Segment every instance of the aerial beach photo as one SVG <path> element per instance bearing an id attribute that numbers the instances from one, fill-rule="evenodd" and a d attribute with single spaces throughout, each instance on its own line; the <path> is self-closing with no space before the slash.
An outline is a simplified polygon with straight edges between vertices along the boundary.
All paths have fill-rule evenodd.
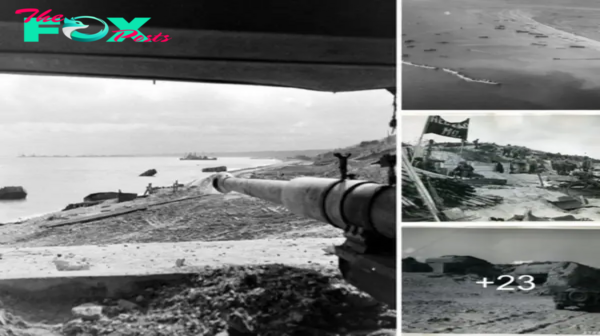
<path id="1" fill-rule="evenodd" d="M 565 227 L 559 228 L 498 228 L 418 227 L 402 228 L 402 331 L 406 333 L 443 334 L 534 334 L 589 335 L 598 333 L 600 294 L 598 283 L 600 276 L 600 264 L 597 258 L 600 248 L 595 242 L 600 238 L 600 232 L 597 228 Z"/>
<path id="2" fill-rule="evenodd" d="M 484 222 L 600 221 L 600 154 L 595 143 L 600 122 L 600 116 L 591 114 L 550 115 L 530 114 L 445 114 L 434 116 L 406 115 L 402 116 L 402 147 L 403 163 L 402 170 L 403 222 L 455 221 Z"/>
<path id="3" fill-rule="evenodd" d="M 598 27 L 600 15 L 600 3 L 592 0 L 446 0 L 402 0 L 402 47 L 403 109 L 414 110 L 432 109 L 439 110 L 553 110 L 589 110 L 597 108 L 600 101 L 597 91 L 600 84 L 597 74 L 600 70 L 600 33 Z"/>

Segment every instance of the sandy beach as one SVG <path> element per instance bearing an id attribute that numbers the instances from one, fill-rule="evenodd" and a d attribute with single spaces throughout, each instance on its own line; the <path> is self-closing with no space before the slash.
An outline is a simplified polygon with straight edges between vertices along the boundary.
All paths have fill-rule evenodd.
<path id="1" fill-rule="evenodd" d="M 572 334 L 597 333 L 598 315 L 575 311 L 555 311 L 551 296 L 538 296 L 534 293 L 503 291 L 496 290 L 497 286 L 484 288 L 474 283 L 479 280 L 475 275 L 460 276 L 419 273 L 403 273 L 403 332 L 409 333 L 504 334 Z"/>
<path id="2" fill-rule="evenodd" d="M 599 100 L 593 92 L 600 83 L 593 69 L 600 69 L 600 48 L 599 35 L 593 27 L 600 12 L 600 5 L 590 1 L 570 1 L 566 4 L 558 1 L 539 2 L 527 0 L 516 1 L 462 0 L 437 1 L 431 0 L 403 0 L 402 50 L 403 56 L 404 108 L 414 109 L 591 109 Z M 446 89 L 439 87 L 447 83 L 457 84 L 447 92 L 454 98 L 449 102 L 438 102 L 430 97 L 438 97 Z M 407 62 L 434 67 L 434 69 L 416 68 Z M 439 86 L 432 79 L 432 75 L 441 82 Z M 499 83 L 491 86 L 486 82 Z"/>
<path id="3" fill-rule="evenodd" d="M 402 331 L 409 333 L 485 334 L 597 334 L 600 315 L 593 309 L 556 306 L 555 295 L 564 289 L 563 285 L 591 289 L 597 281 L 594 275 L 580 276 L 584 269 L 595 272 L 600 264 L 597 260 L 598 246 L 592 242 L 600 237 L 600 232 L 592 227 L 588 230 L 504 228 L 496 229 L 483 229 L 438 227 L 434 228 L 403 228 L 403 241 L 402 306 L 403 314 Z M 511 276 L 516 281 L 502 287 Z M 494 280 L 491 284 L 483 285 L 482 279 Z M 532 279 L 527 287 L 521 280 Z"/>

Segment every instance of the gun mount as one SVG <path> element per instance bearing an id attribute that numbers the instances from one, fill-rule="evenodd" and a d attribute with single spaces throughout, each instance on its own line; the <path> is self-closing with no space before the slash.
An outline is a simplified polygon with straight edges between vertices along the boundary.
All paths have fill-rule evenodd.
<path id="1" fill-rule="evenodd" d="M 346 240 L 343 245 L 335 247 L 335 253 L 339 259 L 339 268 L 345 280 L 369 294 L 378 300 L 396 308 L 396 187 L 367 181 L 304 177 L 286 181 L 237 178 L 227 173 L 214 174 L 212 182 L 214 188 L 223 194 L 234 191 L 285 206 L 289 210 L 293 213 L 327 223 L 343 230 Z"/>

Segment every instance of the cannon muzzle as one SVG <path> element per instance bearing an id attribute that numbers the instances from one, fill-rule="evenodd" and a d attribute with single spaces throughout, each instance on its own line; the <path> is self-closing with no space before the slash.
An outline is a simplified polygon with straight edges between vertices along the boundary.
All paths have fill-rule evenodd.
<path id="1" fill-rule="evenodd" d="M 344 234 L 347 239 L 343 245 L 335 247 L 335 252 L 339 259 L 339 269 L 346 280 L 381 301 L 395 308 L 396 304 L 396 187 L 367 181 L 304 177 L 286 181 L 237 178 L 227 173 L 214 174 L 212 183 L 214 188 L 223 193 L 237 192 L 282 205 L 295 214 L 327 223 L 344 230 Z"/>

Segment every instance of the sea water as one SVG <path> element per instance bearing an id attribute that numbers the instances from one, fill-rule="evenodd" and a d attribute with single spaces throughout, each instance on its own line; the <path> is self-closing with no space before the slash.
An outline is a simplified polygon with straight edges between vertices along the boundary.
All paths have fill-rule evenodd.
<path id="1" fill-rule="evenodd" d="M 87 158 L 81 157 L 59 158 L 52 157 L 42 158 L 0 158 L 0 188 L 6 186 L 23 186 L 28 193 L 26 200 L 18 201 L 0 201 L 0 223 L 13 221 L 51 212 L 59 211 L 71 203 L 83 202 L 83 198 L 91 193 L 102 192 L 115 192 L 119 190 L 123 192 L 143 194 L 148 183 L 158 186 L 170 186 L 176 181 L 184 183 L 211 175 L 213 173 L 202 173 L 202 168 L 218 166 L 226 166 L 229 170 L 262 166 L 280 162 L 276 160 L 241 158 L 220 158 L 215 161 L 183 161 L 176 157 L 105 157 Z M 155 169 L 159 172 L 153 177 L 140 177 L 139 175 L 149 169 Z"/>

